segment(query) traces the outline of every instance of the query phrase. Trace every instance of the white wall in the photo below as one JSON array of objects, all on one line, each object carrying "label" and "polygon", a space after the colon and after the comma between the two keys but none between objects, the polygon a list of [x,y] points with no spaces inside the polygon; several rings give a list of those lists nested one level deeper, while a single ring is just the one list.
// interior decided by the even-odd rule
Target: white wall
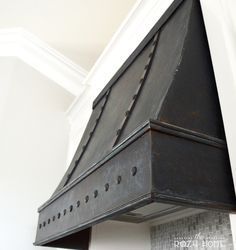
[{"label": "white wall", "polygon": [[[0,174],[0,195],[1,199],[0,212],[0,249],[7,250],[31,250],[36,249],[33,245],[36,233],[37,219],[37,209],[49,196],[54,190],[64,173],[66,161],[68,141],[68,134],[69,126],[65,115],[65,111],[73,100],[73,97],[60,87],[46,78],[36,71],[15,58],[7,57],[9,58],[0,58]],[[38,247],[37,249],[48,249]]]},{"label": "white wall", "polygon": [[90,69],[93,64],[104,48],[109,40],[136,0],[117,0],[115,1],[107,0],[35,0],[0,0],[0,28],[22,27],[33,33],[59,51],[86,69]]},{"label": "white wall", "polygon": [[[201,0],[202,9],[208,37],[213,64],[220,101],[227,141],[228,148],[230,159],[235,191],[236,191],[236,118],[235,114],[236,100],[236,42],[236,0],[226,0],[228,1],[220,0]],[[230,214],[230,219],[233,239],[235,248],[236,248],[236,214]]]},{"label": "white wall", "polygon": [[149,225],[144,223],[140,224],[127,223],[115,221],[110,221],[103,223],[99,224],[93,228],[91,241],[90,250],[144,250],[150,250],[151,248],[150,229]]}]

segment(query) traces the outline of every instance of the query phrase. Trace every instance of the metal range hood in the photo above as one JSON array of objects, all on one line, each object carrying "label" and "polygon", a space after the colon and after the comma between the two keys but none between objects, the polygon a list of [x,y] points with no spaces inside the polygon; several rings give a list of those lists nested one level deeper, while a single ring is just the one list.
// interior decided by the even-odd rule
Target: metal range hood
[{"label": "metal range hood", "polygon": [[199,0],[176,0],[171,6],[94,101],[92,114],[80,143],[68,170],[52,197],[39,209],[39,220],[35,245],[88,250],[91,227],[100,222],[111,219],[133,222],[140,222],[191,207],[232,212],[236,212],[236,202],[221,113],[210,55]]}]

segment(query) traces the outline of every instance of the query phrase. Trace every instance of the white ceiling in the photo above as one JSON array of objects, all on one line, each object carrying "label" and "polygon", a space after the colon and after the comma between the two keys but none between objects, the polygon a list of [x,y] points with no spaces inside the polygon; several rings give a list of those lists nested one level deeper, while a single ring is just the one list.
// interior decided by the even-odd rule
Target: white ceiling
[{"label": "white ceiling", "polygon": [[137,0],[32,0],[0,0],[0,28],[22,27],[31,32],[50,45],[86,69],[90,69],[109,41],[136,1]]}]

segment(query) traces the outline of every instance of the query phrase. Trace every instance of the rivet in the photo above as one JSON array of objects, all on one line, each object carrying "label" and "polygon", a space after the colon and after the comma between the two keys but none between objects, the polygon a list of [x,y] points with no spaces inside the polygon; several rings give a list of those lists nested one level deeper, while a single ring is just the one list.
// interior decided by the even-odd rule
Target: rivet
[{"label": "rivet", "polygon": [[151,59],[152,58],[148,58],[147,65],[150,65]]},{"label": "rivet", "polygon": [[128,109],[125,113],[126,116],[129,116],[130,112]]},{"label": "rivet", "polygon": [[116,131],[116,135],[119,135],[121,133],[121,129],[119,129]]},{"label": "rivet", "polygon": [[80,201],[77,201],[77,207],[81,206],[80,205]]},{"label": "rivet", "polygon": [[154,48],[157,43],[157,39],[156,37],[153,43],[153,46]]},{"label": "rivet", "polygon": [[104,187],[105,187],[105,188],[106,193],[109,189],[109,184],[107,182]]},{"label": "rivet", "polygon": [[41,229],[42,228],[42,224],[39,224],[39,229]]},{"label": "rivet", "polygon": [[58,218],[59,220],[61,216],[61,215],[59,212],[57,216]]},{"label": "rivet", "polygon": [[118,176],[116,182],[118,184],[120,184],[122,179],[122,177],[120,176]]},{"label": "rivet", "polygon": [[54,222],[56,218],[54,215],[52,219]]},{"label": "rivet", "polygon": [[95,199],[98,195],[98,190],[95,190],[94,193],[94,197]]},{"label": "rivet", "polygon": [[89,200],[89,198],[88,194],[85,198],[85,202],[86,204]]},{"label": "rivet", "polygon": [[65,208],[63,212],[64,216],[65,216],[67,211]]},{"label": "rivet", "polygon": [[44,228],[46,226],[46,222],[44,220],[43,224]]},{"label": "rivet", "polygon": [[131,170],[132,176],[135,176],[137,172],[137,167],[133,167]]},{"label": "rivet", "polygon": [[50,224],[51,220],[49,218],[48,220],[48,224]]},{"label": "rivet", "polygon": [[69,211],[72,212],[73,210],[73,205],[71,205]]}]

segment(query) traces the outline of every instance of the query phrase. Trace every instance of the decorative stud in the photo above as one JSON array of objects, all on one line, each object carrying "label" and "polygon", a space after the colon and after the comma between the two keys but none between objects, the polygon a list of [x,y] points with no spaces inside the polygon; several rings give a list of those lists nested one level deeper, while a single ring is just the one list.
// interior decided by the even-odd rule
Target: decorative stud
[{"label": "decorative stud", "polygon": [[42,228],[42,224],[39,224],[39,229],[41,229]]},{"label": "decorative stud", "polygon": [[46,222],[44,221],[43,223],[43,227],[45,227],[46,226]]},{"label": "decorative stud", "polygon": [[122,177],[120,176],[118,176],[116,182],[118,184],[120,184],[122,179]]},{"label": "decorative stud", "polygon": [[69,209],[70,212],[74,211],[73,210],[73,205],[71,205]]},{"label": "decorative stud", "polygon": [[48,224],[50,224],[51,220],[49,218],[48,220]]},{"label": "decorative stud", "polygon": [[80,201],[78,199],[77,203],[77,207],[81,206],[80,205]]},{"label": "decorative stud", "polygon": [[89,199],[89,198],[88,194],[85,198],[85,203],[88,203]]},{"label": "decorative stud", "polygon": [[57,218],[60,219],[61,215],[62,214],[58,213]]},{"label": "decorative stud", "polygon": [[105,188],[106,193],[109,189],[109,184],[107,182],[104,187],[105,187]]},{"label": "decorative stud", "polygon": [[144,68],[144,70],[147,70],[149,66],[149,63],[147,63]]},{"label": "decorative stud", "polygon": [[133,97],[133,101],[134,100],[137,98],[137,94],[136,93]]},{"label": "decorative stud", "polygon": [[125,112],[125,116],[129,116],[130,114],[130,110],[128,110]]},{"label": "decorative stud", "polygon": [[53,215],[52,220],[55,221],[56,217],[54,216]]},{"label": "decorative stud", "polygon": [[97,198],[98,194],[98,190],[95,190],[93,196],[94,194],[94,198]]},{"label": "decorative stud", "polygon": [[155,41],[153,43],[153,47],[154,49],[155,45],[157,45],[157,39],[155,37]]},{"label": "decorative stud", "polygon": [[136,166],[131,169],[132,176],[135,176],[137,173],[137,167]]},{"label": "decorative stud", "polygon": [[116,132],[117,137],[121,132],[121,129],[118,129]]},{"label": "decorative stud", "polygon": [[107,98],[110,92],[111,88],[109,88],[106,92],[106,93]]},{"label": "decorative stud", "polygon": [[64,216],[65,216],[67,211],[65,208],[63,212]]}]

